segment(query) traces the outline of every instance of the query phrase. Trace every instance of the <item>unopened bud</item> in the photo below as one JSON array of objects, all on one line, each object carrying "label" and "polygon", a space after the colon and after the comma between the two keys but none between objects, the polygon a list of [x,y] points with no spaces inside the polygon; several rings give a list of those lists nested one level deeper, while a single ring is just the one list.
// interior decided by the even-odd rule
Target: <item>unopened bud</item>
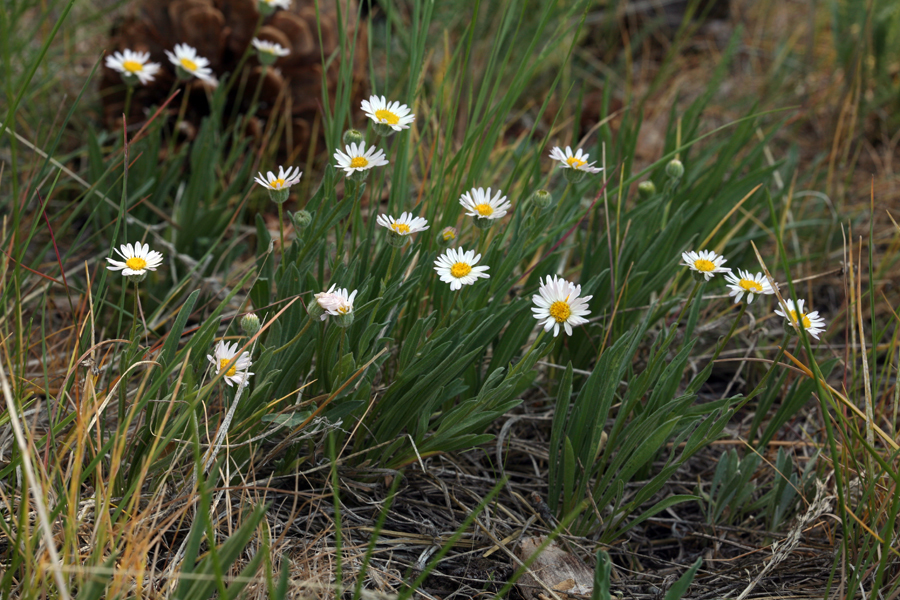
[{"label": "unopened bud", "polygon": [[684,167],[681,161],[677,159],[672,159],[668,164],[665,170],[668,177],[675,180],[680,180],[684,174]]},{"label": "unopened bud", "polygon": [[539,189],[532,194],[531,201],[535,207],[543,210],[551,206],[553,202],[553,197],[547,190]]},{"label": "unopened bud", "polygon": [[305,210],[300,210],[290,215],[293,224],[296,229],[300,230],[304,229],[309,226],[312,220],[312,214]]},{"label": "unopened bud", "polygon": [[355,129],[349,129],[343,133],[343,142],[345,145],[349,145],[353,143],[358,144],[364,141],[364,137],[362,133]]},{"label": "unopened bud", "polygon": [[445,248],[450,246],[456,241],[458,234],[457,230],[452,227],[446,227],[439,232],[437,236],[437,241],[438,245]]},{"label": "unopened bud", "polygon": [[258,317],[253,313],[248,313],[243,316],[240,322],[241,327],[247,336],[251,336],[260,330],[260,322]]},{"label": "unopened bud", "polygon": [[657,190],[655,184],[651,181],[647,180],[642,182],[638,185],[638,189],[639,197],[644,200],[648,199],[652,197],[656,194]]}]

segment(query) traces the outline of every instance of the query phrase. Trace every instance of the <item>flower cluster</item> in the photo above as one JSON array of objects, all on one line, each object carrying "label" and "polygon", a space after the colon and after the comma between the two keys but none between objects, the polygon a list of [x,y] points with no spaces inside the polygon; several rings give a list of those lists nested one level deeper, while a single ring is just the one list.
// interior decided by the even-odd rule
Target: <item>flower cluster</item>
[{"label": "flower cluster", "polygon": [[[730,268],[722,266],[727,260],[712,250],[682,252],[682,266],[688,266],[697,281],[705,282],[714,278],[716,274],[723,273],[729,290],[729,296],[734,297],[737,304],[746,296],[746,304],[751,304],[755,296],[775,294],[775,290],[766,277],[760,272],[754,273],[739,268],[736,275]],[[795,303],[793,299],[786,299],[784,307],[775,310],[776,314],[785,318],[791,331],[801,328],[806,330],[814,339],[819,339],[819,334],[825,331],[825,322],[816,311],[809,313],[803,313],[804,300],[799,300]]]}]

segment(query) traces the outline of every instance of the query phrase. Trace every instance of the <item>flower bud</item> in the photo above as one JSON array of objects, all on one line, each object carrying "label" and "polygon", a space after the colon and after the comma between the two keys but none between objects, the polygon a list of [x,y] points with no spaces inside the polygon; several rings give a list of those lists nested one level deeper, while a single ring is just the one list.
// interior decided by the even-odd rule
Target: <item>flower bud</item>
[{"label": "flower bud", "polygon": [[364,140],[363,134],[359,131],[355,129],[349,129],[343,133],[343,142],[345,145],[349,145],[352,143],[358,144]]},{"label": "flower bud", "polygon": [[638,186],[638,192],[640,198],[646,200],[652,198],[657,192],[655,184],[651,180],[641,182]]},{"label": "flower bud", "polygon": [[684,167],[681,161],[677,159],[672,159],[668,164],[665,169],[667,176],[674,180],[680,180],[684,174]]},{"label": "flower bud", "polygon": [[312,216],[311,213],[305,210],[301,210],[294,213],[290,214],[291,219],[295,229],[300,230],[304,229],[309,226],[312,220]]},{"label": "flower bud", "polygon": [[539,189],[532,194],[531,201],[536,208],[543,210],[551,206],[554,200],[552,195],[547,190]]},{"label": "flower bud", "polygon": [[260,323],[259,318],[252,312],[244,315],[239,323],[246,335],[251,336],[260,330]]},{"label": "flower bud", "polygon": [[563,169],[564,177],[569,183],[574,184],[579,182],[585,178],[586,172],[582,170],[571,168]]},{"label": "flower bud", "polygon": [[452,245],[456,240],[458,233],[456,229],[452,227],[446,227],[437,234],[437,242],[439,246],[446,248]]}]

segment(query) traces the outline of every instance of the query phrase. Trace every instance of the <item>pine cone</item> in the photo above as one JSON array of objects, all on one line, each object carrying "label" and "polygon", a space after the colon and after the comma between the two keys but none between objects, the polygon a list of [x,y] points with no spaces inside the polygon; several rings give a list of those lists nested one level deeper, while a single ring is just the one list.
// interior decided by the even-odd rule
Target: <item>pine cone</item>
[{"label": "pine cone", "polygon": [[[248,133],[260,137],[269,119],[289,114],[292,127],[282,139],[282,149],[287,155],[300,149],[300,156],[305,156],[311,142],[323,149],[321,132],[316,141],[310,139],[314,121],[321,118],[323,54],[327,58],[335,52],[339,44],[337,2],[320,2],[321,45],[314,0],[294,0],[291,7],[264,18],[256,37],[277,43],[290,50],[290,55],[278,59],[274,66],[266,69],[264,82],[259,84],[263,69],[252,51],[233,82],[224,114],[229,119],[236,108],[239,115],[247,111],[259,86],[258,106],[255,116],[248,124]],[[151,107],[160,106],[172,91],[176,81],[176,72],[164,53],[180,42],[193,46],[201,57],[205,57],[218,78],[237,69],[241,58],[251,43],[260,15],[256,0],[141,0],[136,10],[112,30],[110,51],[127,49],[151,54],[150,60],[163,66],[154,81],[135,88],[128,115],[129,126],[149,119]],[[345,20],[348,39],[352,39],[357,26],[352,95],[353,111],[357,109],[365,91],[366,25],[357,22],[357,0],[341,0],[341,17]],[[180,134],[190,141],[209,110],[206,90],[215,86],[193,78],[181,87],[189,100]],[[126,95],[120,74],[104,66],[100,88],[106,124],[111,128],[120,127]],[[326,75],[329,98],[335,97],[339,67],[338,60],[333,60]],[[165,109],[169,119],[173,123],[182,103],[180,95]]]}]

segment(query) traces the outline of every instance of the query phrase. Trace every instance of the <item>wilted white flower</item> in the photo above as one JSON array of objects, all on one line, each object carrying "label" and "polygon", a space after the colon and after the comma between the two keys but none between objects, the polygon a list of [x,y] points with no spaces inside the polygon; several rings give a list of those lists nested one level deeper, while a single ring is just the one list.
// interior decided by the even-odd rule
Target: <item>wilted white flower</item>
[{"label": "wilted white flower", "polygon": [[383,151],[372,146],[367,151],[365,141],[358,144],[352,143],[345,147],[346,152],[336,151],[334,157],[337,161],[338,165],[349,175],[379,166],[383,166],[388,164]]},{"label": "wilted white flower", "polygon": [[138,241],[133,245],[129,243],[113,249],[124,261],[115,260],[111,257],[107,257],[107,261],[111,264],[106,268],[113,271],[122,271],[123,276],[142,276],[150,271],[154,271],[162,264],[162,253],[155,251],[151,251],[148,244],[142,244]]},{"label": "wilted white flower", "polygon": [[747,304],[753,303],[754,295],[773,294],[774,292],[768,281],[762,273],[752,274],[751,272],[738,269],[738,276],[731,271],[725,274],[725,278],[728,283],[727,287],[731,290],[729,296],[735,296],[735,303],[739,303],[745,293],[747,296]]},{"label": "wilted white flower", "polygon": [[787,312],[786,314],[782,308],[776,308],[775,313],[783,317],[788,320],[790,324],[795,325],[804,329],[812,336],[817,339],[819,334],[825,331],[826,327],[825,320],[819,316],[818,310],[807,314],[803,312],[805,300],[798,300],[796,304],[790,299],[785,300]]},{"label": "wilted white flower", "polygon": [[491,188],[487,188],[486,192],[483,188],[474,188],[468,192],[463,193],[459,201],[466,211],[466,214],[480,219],[492,220],[499,219],[505,216],[512,205],[505,196],[501,197],[502,191],[500,190],[491,198]]},{"label": "wilted white flower", "polygon": [[451,290],[458,290],[464,285],[471,285],[479,278],[490,278],[486,272],[490,266],[475,266],[482,256],[472,251],[465,251],[461,248],[450,248],[435,260],[435,269],[442,281],[450,284]]},{"label": "wilted white flower", "polygon": [[388,126],[395,131],[399,131],[409,128],[410,124],[414,121],[415,116],[406,105],[398,102],[388,102],[384,96],[379,97],[374,95],[367,100],[362,100],[361,107],[365,114],[376,123]]},{"label": "wilted white flower", "polygon": [[688,266],[691,270],[696,272],[701,275],[708,281],[717,273],[724,273],[731,270],[721,266],[727,260],[713,251],[704,250],[699,252],[692,251],[682,253],[683,266]]},{"label": "wilted white flower", "polygon": [[285,171],[283,167],[279,166],[279,172],[277,177],[270,170],[264,178],[261,172],[254,178],[256,182],[270,190],[279,191],[290,187],[300,181],[302,174],[298,167],[290,167]]},{"label": "wilted white flower", "polygon": [[129,49],[126,49],[121,52],[115,52],[111,55],[106,56],[105,66],[121,73],[126,82],[131,78],[136,77],[143,85],[153,81],[157,72],[160,70],[160,64],[149,62],[150,52],[135,52]]},{"label": "wilted white flower", "polygon": [[589,158],[589,154],[584,153],[582,149],[578,149],[574,155],[570,147],[566,145],[565,152],[558,147],[555,147],[551,150],[550,157],[560,162],[562,168],[571,169],[588,173],[598,173],[603,169],[592,166],[597,162],[588,163]]},{"label": "wilted white flower", "polygon": [[196,49],[186,44],[176,44],[174,48],[174,53],[164,50],[171,63],[180,69],[179,73],[183,72],[202,80],[212,83],[216,81],[211,68],[209,68],[209,60],[198,55]]},{"label": "wilted white flower", "polygon": [[536,306],[532,308],[535,317],[547,332],[552,328],[554,337],[558,335],[561,323],[566,333],[571,336],[573,332],[572,325],[576,326],[589,322],[584,317],[590,313],[587,303],[593,296],[580,297],[581,287],[555,275],[551,279],[549,275],[545,281],[541,280],[539,294],[534,295],[532,299]]},{"label": "wilted white flower", "polygon": [[[230,387],[235,384],[242,386],[249,384],[249,378],[253,373],[248,372],[251,362],[249,355],[245,352],[241,352],[239,357],[228,369],[223,378],[226,384]],[[215,357],[207,355],[207,359],[216,367],[216,374],[218,375],[238,353],[239,346],[237,342],[230,344],[220,340],[215,349]]]}]

